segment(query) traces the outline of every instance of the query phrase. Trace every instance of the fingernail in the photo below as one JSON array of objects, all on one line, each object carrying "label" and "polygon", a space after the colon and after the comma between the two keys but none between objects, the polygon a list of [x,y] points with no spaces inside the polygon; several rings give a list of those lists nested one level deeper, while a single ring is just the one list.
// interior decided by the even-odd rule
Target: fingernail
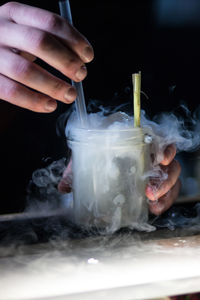
[{"label": "fingernail", "polygon": [[72,87],[71,89],[70,87],[64,95],[64,97],[69,103],[70,101],[70,103],[76,99],[77,94],[75,88]]},{"label": "fingernail", "polygon": [[78,81],[82,81],[86,76],[87,74],[87,70],[84,64],[82,67],[81,65],[81,67],[77,72],[75,75]]},{"label": "fingernail", "polygon": [[88,46],[83,50],[82,55],[82,56],[85,62],[89,62],[93,60],[94,56],[94,53],[92,48]]},{"label": "fingernail", "polygon": [[45,109],[46,111],[50,112],[54,111],[57,107],[57,102],[54,100],[48,100],[50,101],[46,102]]}]

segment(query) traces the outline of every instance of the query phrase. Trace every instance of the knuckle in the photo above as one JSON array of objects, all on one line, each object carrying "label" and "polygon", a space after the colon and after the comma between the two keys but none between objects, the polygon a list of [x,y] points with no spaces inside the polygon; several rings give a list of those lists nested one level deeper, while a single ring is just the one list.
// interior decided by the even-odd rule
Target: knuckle
[{"label": "knuckle", "polygon": [[34,98],[32,98],[28,105],[29,105],[28,108],[29,109],[35,112],[43,112],[44,110],[44,108],[43,108],[45,100],[43,95],[39,93],[34,93]]},{"label": "knuckle", "polygon": [[56,30],[57,30],[61,27],[61,23],[59,17],[54,14],[49,14],[44,18],[44,22],[46,29],[50,31],[50,32]]},{"label": "knuckle", "polygon": [[19,6],[19,3],[12,1],[10,2],[8,2],[1,6],[1,10],[5,11],[10,18],[13,19],[13,16],[15,13],[16,8]]},{"label": "knuckle", "polygon": [[47,33],[45,32],[41,32],[39,33],[34,36],[33,35],[33,40],[34,46],[36,49],[40,49],[44,47],[46,43],[47,39]]},{"label": "knuckle", "polygon": [[4,97],[7,99],[11,100],[16,98],[19,93],[20,89],[20,87],[17,83],[13,82],[10,85],[9,83],[9,88],[5,89],[4,92]]},{"label": "knuckle", "polygon": [[82,64],[82,63],[75,55],[71,54],[69,56],[68,54],[67,60],[64,61],[62,65],[62,69],[63,73],[66,73],[66,71],[68,75],[71,79],[76,73],[78,69],[79,70]]},{"label": "knuckle", "polygon": [[38,30],[32,29],[33,30],[29,30],[24,34],[26,35],[25,38],[27,38],[28,42],[33,50],[37,51],[41,49],[45,48],[45,47],[48,43],[49,38],[49,34],[46,32]]},{"label": "knuckle", "polygon": [[18,3],[13,1],[9,1],[11,2],[8,2],[1,6],[1,8],[7,9],[9,11],[14,8],[15,8]]},{"label": "knuckle", "polygon": [[55,96],[53,97],[57,96],[58,92],[59,94],[61,90],[63,90],[64,85],[62,81],[58,81],[54,82],[54,83],[52,87],[52,91],[51,92],[52,96]]},{"label": "knuckle", "polygon": [[77,61],[77,58],[72,55],[69,55],[67,60],[64,62],[63,63],[63,67],[66,69],[70,69],[68,70],[72,69],[71,70],[75,69],[75,67],[77,63],[78,59]]},{"label": "knuckle", "polygon": [[25,61],[19,61],[12,64],[10,68],[12,69],[10,70],[12,74],[16,77],[20,77],[22,79],[28,77],[31,71],[31,63],[27,62],[29,61],[23,60]]},{"label": "knuckle", "polygon": [[7,78],[0,74],[0,98],[8,101],[14,99],[17,93],[18,93],[19,87],[17,83],[13,81],[8,78]]}]

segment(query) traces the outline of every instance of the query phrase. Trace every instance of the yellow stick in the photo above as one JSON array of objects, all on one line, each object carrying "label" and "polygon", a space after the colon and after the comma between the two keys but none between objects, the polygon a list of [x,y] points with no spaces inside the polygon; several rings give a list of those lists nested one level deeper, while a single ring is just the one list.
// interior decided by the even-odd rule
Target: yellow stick
[{"label": "yellow stick", "polygon": [[134,110],[134,127],[140,127],[140,116],[141,106],[140,102],[141,86],[141,72],[133,74],[132,75],[133,88],[133,92]]}]

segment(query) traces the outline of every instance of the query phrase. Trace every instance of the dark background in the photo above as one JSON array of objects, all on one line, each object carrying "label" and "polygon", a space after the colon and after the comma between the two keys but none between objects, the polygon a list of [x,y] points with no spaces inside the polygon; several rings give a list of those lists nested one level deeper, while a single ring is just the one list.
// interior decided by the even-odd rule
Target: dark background
[{"label": "dark background", "polygon": [[[200,5],[199,0],[126,0],[122,1],[106,0],[97,1],[93,0],[71,0],[71,7],[75,27],[88,38],[94,48],[95,54],[95,59],[88,67],[88,76],[84,83],[86,99],[99,99],[106,105],[110,104],[115,105],[128,101],[131,103],[131,74],[140,70],[142,74],[142,90],[148,95],[149,99],[142,97],[142,107],[147,111],[148,115],[152,116],[162,111],[168,111],[175,110],[180,103],[185,102],[191,111],[195,110],[198,105],[200,78],[199,80],[200,54]],[[26,187],[34,170],[46,164],[46,157],[50,160],[58,159],[66,155],[65,139],[56,135],[56,119],[69,108],[65,104],[59,104],[57,111],[47,115],[30,112],[0,101],[0,170],[1,174],[0,197],[0,212],[5,213],[23,211],[25,203]],[[22,1],[22,3],[44,8],[54,12],[59,13],[57,1],[47,1]],[[0,1],[1,5],[8,1]],[[42,65],[47,66],[40,61],[37,62]]]}]

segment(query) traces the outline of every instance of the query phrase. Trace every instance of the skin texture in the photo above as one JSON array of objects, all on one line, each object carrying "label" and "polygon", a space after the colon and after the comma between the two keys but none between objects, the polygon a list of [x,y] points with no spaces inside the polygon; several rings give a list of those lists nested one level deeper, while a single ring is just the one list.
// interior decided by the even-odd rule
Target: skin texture
[{"label": "skin texture", "polygon": [[65,103],[70,103],[74,101],[76,97],[76,90],[71,85],[60,79],[54,76],[36,64],[34,59],[39,58],[62,73],[69,78],[77,82],[81,81],[87,76],[87,70],[84,64],[91,61],[94,56],[93,50],[87,39],[65,20],[58,15],[41,9],[14,2],[9,2],[4,5],[0,6],[0,98],[18,106],[37,112],[51,112],[55,110],[57,106],[56,99]]},{"label": "skin texture", "polygon": [[[8,2],[7,4],[0,6],[0,99],[4,100],[16,105],[33,111],[46,113],[54,111],[57,106],[56,99],[65,103],[70,103],[74,101],[76,97],[76,91],[71,85],[56,77],[39,66],[35,62],[36,58],[39,58],[62,73],[69,78],[77,82],[81,81],[87,76],[87,70],[84,64],[93,60],[94,56],[93,50],[87,39],[65,20],[58,15],[41,9],[14,2]],[[152,178],[146,188],[146,194],[150,201],[149,206],[150,211],[156,215],[160,214],[169,208],[177,197],[180,187],[180,183],[178,179],[181,169],[179,163],[174,160],[176,152],[175,146],[171,145],[166,148],[161,166],[168,173],[168,178],[158,185]],[[62,193],[70,192],[72,179],[71,175],[71,162],[64,172],[63,177],[58,187]]]},{"label": "skin texture", "polygon": [[181,171],[181,167],[178,161],[177,162],[174,158],[176,154],[176,149],[174,145],[169,145],[164,152],[164,157],[160,165],[163,170],[168,174],[167,179],[162,182],[159,182],[159,186],[154,179],[150,179],[149,183],[146,188],[146,195],[149,200],[149,206],[150,212],[156,215],[160,215],[165,211],[173,204],[177,197],[181,186],[180,182],[179,177]]},{"label": "skin texture", "polygon": [[[174,202],[178,195],[180,188],[180,180],[178,179],[181,171],[180,163],[174,159],[176,153],[176,149],[174,145],[169,145],[164,152],[164,156],[163,160],[160,165],[165,171],[168,175],[166,180],[158,184],[151,178],[146,188],[146,195],[149,200],[149,211],[155,215],[159,215],[168,209]],[[71,159],[69,163],[63,174],[63,177],[58,186],[59,191],[62,193],[69,193],[71,190],[72,179],[71,168],[72,163]]]}]

